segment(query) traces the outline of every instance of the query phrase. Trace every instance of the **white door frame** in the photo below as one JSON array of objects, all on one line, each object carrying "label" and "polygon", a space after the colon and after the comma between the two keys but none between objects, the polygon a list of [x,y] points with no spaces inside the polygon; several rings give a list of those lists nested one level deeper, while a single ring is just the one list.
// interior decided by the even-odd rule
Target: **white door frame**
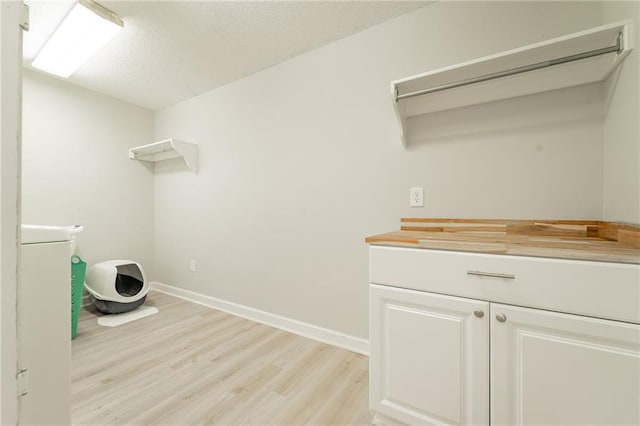
[{"label": "white door frame", "polygon": [[0,0],[0,192],[0,377],[0,425],[14,425],[18,423],[17,354],[17,288],[19,280],[19,254],[21,187],[21,130],[22,64],[22,26],[28,20],[22,0]]}]

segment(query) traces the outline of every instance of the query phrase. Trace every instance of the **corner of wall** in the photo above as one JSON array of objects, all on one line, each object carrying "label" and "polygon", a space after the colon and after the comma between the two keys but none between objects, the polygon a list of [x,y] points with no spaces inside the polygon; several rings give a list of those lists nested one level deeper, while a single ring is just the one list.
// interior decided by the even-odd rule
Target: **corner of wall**
[{"label": "corner of wall", "polygon": [[640,223],[640,125],[637,118],[640,114],[640,84],[638,77],[640,70],[640,4],[636,2],[604,1],[602,5],[604,23],[628,20],[634,22],[633,35],[634,49],[620,66],[605,82],[605,113],[603,131],[603,176],[602,201],[603,220],[617,222]]}]

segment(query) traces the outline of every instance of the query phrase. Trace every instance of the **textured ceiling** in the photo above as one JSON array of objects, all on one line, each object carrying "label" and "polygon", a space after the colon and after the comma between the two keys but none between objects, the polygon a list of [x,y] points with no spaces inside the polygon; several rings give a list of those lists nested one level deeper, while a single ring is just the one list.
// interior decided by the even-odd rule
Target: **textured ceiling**
[{"label": "textured ceiling", "polygon": [[[73,83],[152,110],[157,110],[238,79],[305,52],[423,6],[426,2],[382,1],[172,1],[98,1],[104,6],[112,10],[124,20],[124,29],[104,48],[67,80]],[[26,1],[30,7],[30,29],[24,39],[24,64],[28,68],[35,55],[75,2],[71,1]]]}]

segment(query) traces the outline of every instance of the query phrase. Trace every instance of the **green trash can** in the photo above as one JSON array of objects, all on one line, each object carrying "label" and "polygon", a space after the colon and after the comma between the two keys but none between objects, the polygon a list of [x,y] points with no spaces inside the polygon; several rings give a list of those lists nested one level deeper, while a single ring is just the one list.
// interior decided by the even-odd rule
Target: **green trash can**
[{"label": "green trash can", "polygon": [[77,255],[72,255],[71,260],[71,305],[71,338],[73,339],[76,337],[79,314],[82,302],[82,298],[87,264]]}]

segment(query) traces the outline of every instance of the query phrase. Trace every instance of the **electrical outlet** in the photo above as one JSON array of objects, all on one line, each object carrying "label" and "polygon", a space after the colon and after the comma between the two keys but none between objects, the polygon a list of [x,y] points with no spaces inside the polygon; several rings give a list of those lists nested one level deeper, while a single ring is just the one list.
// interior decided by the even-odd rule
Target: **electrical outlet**
[{"label": "electrical outlet", "polygon": [[196,260],[190,260],[190,272],[196,272]]},{"label": "electrical outlet", "polygon": [[423,207],[424,205],[424,194],[423,187],[414,187],[410,188],[410,206],[413,207]]}]

